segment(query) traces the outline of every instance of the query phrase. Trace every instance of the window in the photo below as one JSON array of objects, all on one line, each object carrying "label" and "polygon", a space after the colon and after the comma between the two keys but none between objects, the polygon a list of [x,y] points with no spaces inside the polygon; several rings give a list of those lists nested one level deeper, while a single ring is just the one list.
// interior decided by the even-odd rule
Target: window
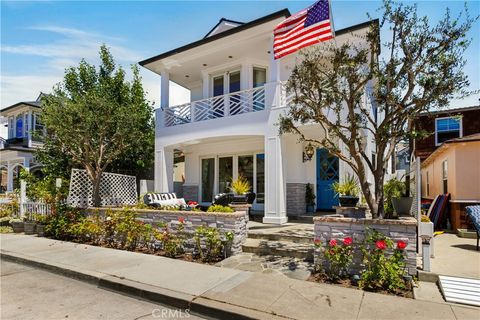
[{"label": "window", "polygon": [[10,138],[14,138],[15,134],[14,127],[14,117],[9,117],[9,121],[8,126],[9,126],[8,130],[9,128],[9,133],[8,137]]},{"label": "window", "polygon": [[448,118],[439,118],[435,120],[435,137],[436,145],[442,144],[444,142],[451,139],[462,137],[461,118],[459,117],[450,117]]},{"label": "window", "polygon": [[36,113],[34,115],[34,125],[33,123],[35,133],[38,135],[42,135],[44,130],[44,126],[40,119],[40,114]]},{"label": "window", "polygon": [[259,87],[264,85],[266,82],[266,69],[257,67],[254,67],[253,70],[253,88]]},{"label": "window", "polygon": [[233,172],[233,157],[220,157],[219,160],[219,169],[218,180],[219,178],[218,185],[219,193],[226,193],[230,192],[230,185],[232,180]]},{"label": "window", "polygon": [[238,156],[238,174],[239,178],[240,176],[246,179],[253,190],[254,184],[254,159],[253,155],[248,155],[246,156]]},{"label": "window", "polygon": [[259,205],[264,203],[265,177],[265,155],[263,154],[257,154],[256,157],[256,190],[257,196],[256,201]]},{"label": "window", "polygon": [[215,164],[215,158],[209,158],[207,159],[202,159],[202,180],[201,189],[202,187],[201,198],[202,202],[211,202],[213,199],[214,186]]},{"label": "window", "polygon": [[213,96],[219,96],[224,94],[224,76],[222,75],[223,76],[218,76],[213,78]]},{"label": "window", "polygon": [[20,114],[16,116],[16,133],[15,137],[19,138],[23,137],[23,124],[24,120],[23,118],[23,114]]},{"label": "window", "polygon": [[447,160],[444,160],[442,164],[442,176],[443,188],[443,192],[444,194],[448,193],[448,167]]}]

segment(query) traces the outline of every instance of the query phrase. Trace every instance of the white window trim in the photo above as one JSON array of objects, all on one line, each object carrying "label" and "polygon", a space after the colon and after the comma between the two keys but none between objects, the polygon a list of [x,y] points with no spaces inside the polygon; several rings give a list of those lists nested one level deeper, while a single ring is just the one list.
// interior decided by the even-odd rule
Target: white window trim
[{"label": "white window trim", "polygon": [[[442,144],[438,142],[438,131],[437,126],[438,120],[446,119],[450,119],[457,118],[453,116],[449,116],[447,117],[443,117],[435,118],[435,146],[438,146]],[[463,137],[463,116],[460,116],[459,119],[460,120],[459,135],[460,138]]]}]

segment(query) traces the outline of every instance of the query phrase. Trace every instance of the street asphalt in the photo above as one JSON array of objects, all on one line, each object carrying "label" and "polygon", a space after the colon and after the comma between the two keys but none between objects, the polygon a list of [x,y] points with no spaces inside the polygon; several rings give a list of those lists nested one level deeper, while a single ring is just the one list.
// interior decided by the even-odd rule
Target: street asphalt
[{"label": "street asphalt", "polygon": [[77,319],[82,320],[107,319],[203,319],[181,309],[173,309],[109,291],[81,281],[68,278],[52,273],[23,265],[2,260],[0,264],[1,270],[1,319],[39,319]]}]

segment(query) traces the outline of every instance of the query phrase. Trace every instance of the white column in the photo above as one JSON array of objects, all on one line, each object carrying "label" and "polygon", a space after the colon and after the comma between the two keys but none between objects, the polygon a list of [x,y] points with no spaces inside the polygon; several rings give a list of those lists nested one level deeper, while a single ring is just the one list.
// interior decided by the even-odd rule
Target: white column
[{"label": "white column", "polygon": [[268,82],[276,82],[280,81],[280,69],[281,61],[280,59],[276,60],[274,59],[273,44],[273,36],[272,34],[271,40],[270,55],[269,76]]},{"label": "white column", "polygon": [[168,108],[169,106],[169,72],[165,70],[161,72],[161,104],[160,104],[162,108]]},{"label": "white column", "polygon": [[210,97],[209,88],[209,83],[210,79],[209,74],[203,71],[202,72],[202,85],[203,99],[206,99]]},{"label": "white column", "polygon": [[34,131],[33,124],[33,116],[32,111],[29,111],[27,114],[28,132],[27,131],[28,142],[28,146],[29,148],[32,147],[32,132]]},{"label": "white column", "polygon": [[155,192],[173,192],[173,148],[161,147],[156,149],[155,156]]},{"label": "white column", "polygon": [[286,213],[286,186],[284,158],[285,150],[285,146],[282,137],[276,135],[266,136],[265,141],[265,214],[263,219],[263,223],[280,224],[286,223],[288,220]]}]

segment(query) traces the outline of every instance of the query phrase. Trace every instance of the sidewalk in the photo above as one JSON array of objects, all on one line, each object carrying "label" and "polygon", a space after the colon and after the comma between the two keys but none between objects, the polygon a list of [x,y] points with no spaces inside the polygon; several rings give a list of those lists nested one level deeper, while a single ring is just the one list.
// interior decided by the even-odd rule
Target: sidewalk
[{"label": "sidewalk", "polygon": [[440,303],[401,298],[371,293],[329,285],[290,279],[280,275],[261,274],[193,263],[156,256],[104,248],[15,234],[1,234],[0,241],[2,258],[52,270],[58,273],[88,281],[102,287],[180,308],[190,308],[192,312],[220,319],[388,319],[480,319],[480,309]]}]

